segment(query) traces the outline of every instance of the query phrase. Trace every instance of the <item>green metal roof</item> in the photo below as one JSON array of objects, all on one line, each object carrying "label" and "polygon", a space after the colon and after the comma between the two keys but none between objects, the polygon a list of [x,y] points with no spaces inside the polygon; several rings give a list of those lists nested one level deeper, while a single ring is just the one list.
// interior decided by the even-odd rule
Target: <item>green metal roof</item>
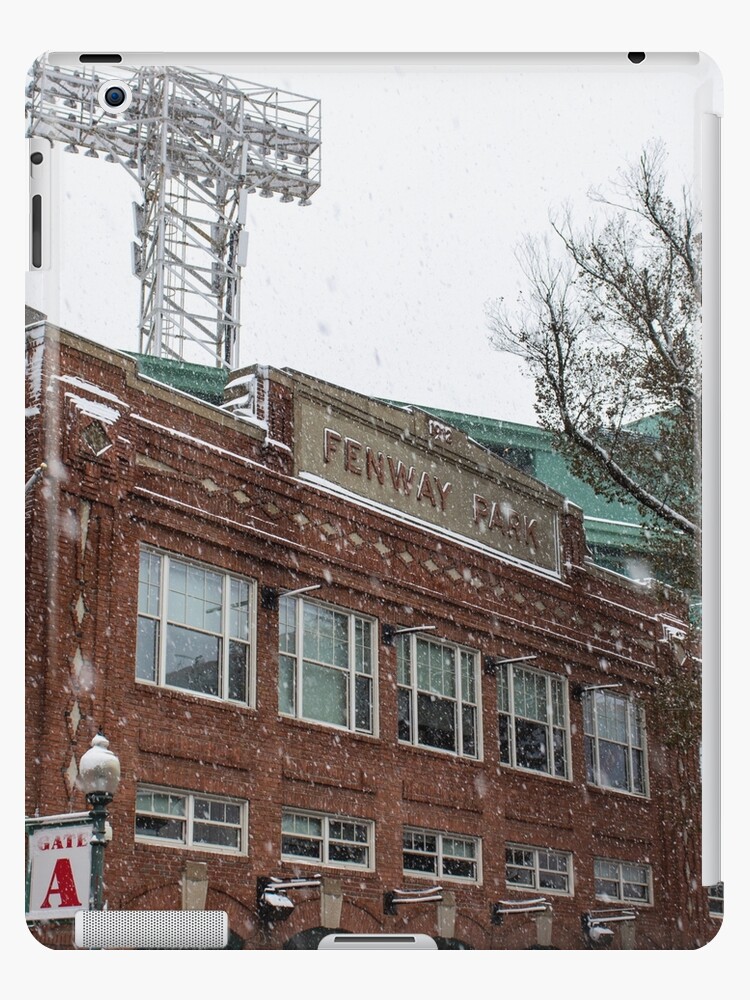
[{"label": "green metal roof", "polygon": [[619,541],[641,548],[637,541],[641,533],[641,519],[636,506],[608,500],[596,493],[591,486],[574,476],[564,456],[555,449],[553,433],[538,427],[429,407],[419,407],[438,419],[459,429],[475,441],[570,499],[584,511],[588,539],[593,544],[613,545]]},{"label": "green metal roof", "polygon": [[[644,549],[640,517],[635,506],[605,499],[572,473],[565,458],[555,449],[553,434],[538,427],[453,411],[423,406],[419,408],[461,431],[481,445],[568,498],[583,510],[588,541],[593,550],[596,561],[620,572],[626,572],[627,555],[641,553]],[[230,374],[226,369],[127,352],[136,362],[140,374],[214,405],[222,404],[224,388]],[[403,403],[392,403],[398,406],[411,405]]]},{"label": "green metal roof", "polygon": [[226,369],[206,366],[130,352],[124,352],[135,359],[140,374],[209,403],[216,405],[222,404],[224,388],[230,374]]}]

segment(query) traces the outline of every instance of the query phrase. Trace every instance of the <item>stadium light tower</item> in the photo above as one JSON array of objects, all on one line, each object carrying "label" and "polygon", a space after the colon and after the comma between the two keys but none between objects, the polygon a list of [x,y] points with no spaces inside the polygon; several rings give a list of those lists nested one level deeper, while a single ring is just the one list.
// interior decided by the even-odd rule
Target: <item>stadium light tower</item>
[{"label": "stadium light tower", "polygon": [[[134,205],[133,271],[141,281],[140,352],[156,356],[185,360],[186,351],[217,367],[237,368],[240,315],[239,277],[247,258],[246,201],[251,192],[306,206],[320,185],[320,101],[214,73],[169,66],[124,67],[119,65],[68,67],[54,66],[44,57],[33,65],[27,88],[28,134],[63,143],[66,151],[99,157],[121,165],[140,184],[142,200]],[[106,112],[98,102],[99,87],[111,81],[128,84],[133,101],[121,114]]]}]

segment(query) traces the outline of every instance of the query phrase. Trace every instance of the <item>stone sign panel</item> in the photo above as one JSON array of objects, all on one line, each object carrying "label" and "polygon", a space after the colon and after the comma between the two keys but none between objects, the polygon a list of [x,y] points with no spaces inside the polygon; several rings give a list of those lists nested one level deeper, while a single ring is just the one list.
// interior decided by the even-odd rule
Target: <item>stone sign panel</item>
[{"label": "stone sign panel", "polygon": [[442,533],[457,536],[521,563],[528,564],[552,574],[559,574],[559,515],[563,498],[483,449],[458,431],[418,410],[403,409],[339,390],[330,397],[298,384],[295,391],[295,472],[300,478],[337,488],[410,520],[428,524]]}]

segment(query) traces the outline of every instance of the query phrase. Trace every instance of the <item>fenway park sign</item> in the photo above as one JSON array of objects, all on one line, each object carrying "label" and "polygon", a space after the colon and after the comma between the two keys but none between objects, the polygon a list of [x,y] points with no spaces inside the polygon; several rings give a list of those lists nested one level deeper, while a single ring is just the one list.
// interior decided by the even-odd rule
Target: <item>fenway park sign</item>
[{"label": "fenway park sign", "polygon": [[[514,470],[448,426],[419,411],[411,412],[373,403],[361,417],[348,408],[328,405],[300,392],[295,407],[295,466],[300,478],[328,484],[376,505],[481,545],[507,557],[554,574],[559,573],[559,496]],[[403,420],[403,426],[394,425],[394,418]]]}]

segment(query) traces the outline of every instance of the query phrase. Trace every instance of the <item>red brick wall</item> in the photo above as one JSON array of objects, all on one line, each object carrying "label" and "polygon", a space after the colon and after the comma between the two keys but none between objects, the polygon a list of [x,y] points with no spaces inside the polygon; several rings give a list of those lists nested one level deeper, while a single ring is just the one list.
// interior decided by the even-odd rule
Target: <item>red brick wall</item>
[{"label": "red brick wall", "polygon": [[[55,378],[44,416],[30,421],[33,462],[46,432],[48,451],[59,449],[61,460],[47,480],[30,516],[28,597],[27,810],[44,815],[86,807],[66,772],[101,726],[122,763],[122,785],[110,809],[114,836],[106,855],[107,897],[112,908],[180,907],[180,876],[188,858],[208,862],[209,905],[229,910],[233,930],[254,947],[279,947],[292,935],[321,923],[317,891],[299,893],[294,916],[268,934],[256,925],[256,877],[296,872],[279,860],[281,808],[294,806],[374,820],[376,872],[327,871],[344,885],[342,926],[350,931],[436,931],[434,906],[402,908],[397,917],[383,916],[383,892],[408,883],[402,871],[401,832],[405,824],[482,837],[483,885],[447,883],[457,901],[456,936],[474,947],[513,948],[534,945],[537,933],[529,917],[507,917],[501,927],[490,924],[490,906],[500,899],[523,897],[505,887],[504,846],[509,842],[574,852],[575,896],[549,896],[554,906],[553,945],[582,949],[581,913],[603,907],[594,899],[593,858],[598,855],[652,865],[655,905],[638,910],[636,947],[695,948],[715,932],[699,888],[700,830],[697,795],[679,807],[683,789],[698,788],[697,749],[670,746],[656,693],[657,678],[675,667],[658,615],[685,613],[668,596],[645,592],[584,568],[582,521],[572,512],[562,526],[565,574],[561,581],[533,573],[323,493],[289,478],[289,454],[267,442],[262,430],[137,378],[132,362],[62,334],[58,375],[72,375],[109,393],[115,400]],[[145,543],[282,589],[322,582],[324,568],[331,576],[319,599],[373,616],[383,625],[436,624],[437,634],[498,657],[538,655],[534,666],[567,676],[572,685],[621,681],[645,703],[650,760],[650,795],[647,800],[586,785],[581,704],[571,697],[572,781],[501,768],[497,735],[496,678],[481,672],[484,760],[474,761],[398,744],[395,647],[378,644],[379,737],[351,734],[278,716],[277,683],[278,615],[258,605],[256,705],[248,709],[136,682],[134,669],[139,545]],[[133,842],[136,783],[141,782],[237,797],[249,802],[249,850],[246,858]],[[115,408],[121,416],[105,428],[111,446],[97,458],[81,437],[94,418],[70,394]],[[288,386],[271,384],[276,408],[271,437],[290,443],[293,411]]]}]

